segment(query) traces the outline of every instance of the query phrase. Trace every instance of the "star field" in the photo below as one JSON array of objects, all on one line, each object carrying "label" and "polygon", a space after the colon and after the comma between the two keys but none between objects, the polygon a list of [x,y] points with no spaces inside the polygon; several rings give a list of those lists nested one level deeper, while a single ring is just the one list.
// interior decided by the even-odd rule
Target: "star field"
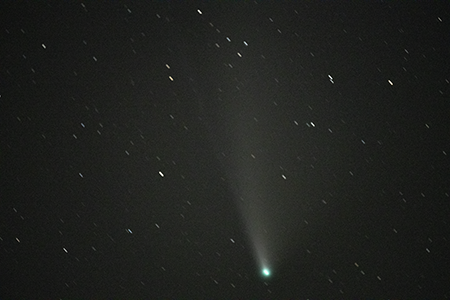
[{"label": "star field", "polygon": [[165,1],[103,2],[15,2],[0,4],[4,25],[0,35],[0,241],[2,276],[0,292],[1,299],[360,299],[368,298],[450,299],[450,142],[450,85],[448,40],[450,9],[446,2],[301,2],[250,1],[189,3]]}]

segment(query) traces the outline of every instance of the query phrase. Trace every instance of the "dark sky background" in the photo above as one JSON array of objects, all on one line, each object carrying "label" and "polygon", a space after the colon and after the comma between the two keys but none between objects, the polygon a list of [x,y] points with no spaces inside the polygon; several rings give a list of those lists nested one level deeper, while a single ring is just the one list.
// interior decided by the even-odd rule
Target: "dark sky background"
[{"label": "dark sky background", "polygon": [[[62,1],[8,2],[1,3],[0,68],[0,299],[365,299],[450,299],[450,69],[449,56],[450,10],[447,2],[415,1],[345,3],[341,1],[210,1],[196,4],[172,1],[99,2]],[[261,276],[262,266],[271,267],[271,277]]]}]

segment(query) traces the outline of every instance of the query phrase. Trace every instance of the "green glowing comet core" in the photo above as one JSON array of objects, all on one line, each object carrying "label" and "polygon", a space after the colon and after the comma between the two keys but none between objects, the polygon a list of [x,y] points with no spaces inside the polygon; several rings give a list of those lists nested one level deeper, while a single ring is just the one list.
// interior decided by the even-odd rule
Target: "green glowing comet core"
[{"label": "green glowing comet core", "polygon": [[268,268],[264,268],[262,271],[262,274],[267,277],[270,276],[270,270]]}]

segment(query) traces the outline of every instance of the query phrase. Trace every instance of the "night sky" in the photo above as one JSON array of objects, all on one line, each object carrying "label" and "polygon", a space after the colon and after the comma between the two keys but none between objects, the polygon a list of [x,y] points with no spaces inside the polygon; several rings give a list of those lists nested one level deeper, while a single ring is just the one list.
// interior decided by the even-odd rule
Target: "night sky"
[{"label": "night sky", "polygon": [[448,2],[414,1],[383,2],[351,1],[221,1],[195,2],[169,1],[40,1],[1,3],[0,67],[0,299],[308,299],[450,299],[450,11]]}]

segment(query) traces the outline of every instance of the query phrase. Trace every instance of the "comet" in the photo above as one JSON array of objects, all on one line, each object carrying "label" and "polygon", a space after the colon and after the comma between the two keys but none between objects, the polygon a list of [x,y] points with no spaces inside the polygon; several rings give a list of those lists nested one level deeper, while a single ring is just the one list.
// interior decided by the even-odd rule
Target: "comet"
[{"label": "comet", "polygon": [[262,273],[265,277],[269,277],[271,273],[269,269],[268,268],[264,268],[262,269]]}]

